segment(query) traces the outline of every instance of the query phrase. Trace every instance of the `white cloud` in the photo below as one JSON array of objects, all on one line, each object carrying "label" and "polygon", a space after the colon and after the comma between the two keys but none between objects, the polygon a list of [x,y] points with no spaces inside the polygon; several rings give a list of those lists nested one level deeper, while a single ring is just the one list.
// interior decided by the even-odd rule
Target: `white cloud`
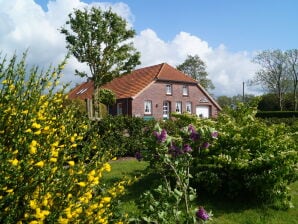
[{"label": "white cloud", "polygon": [[[29,50],[28,61],[29,65],[38,65],[45,70],[50,65],[56,65],[65,57],[66,52],[64,36],[57,30],[64,25],[69,13],[75,8],[84,8],[92,6],[99,6],[105,9],[110,8],[128,21],[129,25],[133,27],[134,17],[130,10],[129,6],[123,3],[94,3],[88,4],[78,0],[63,0],[49,1],[46,12],[32,0],[0,0],[0,51],[4,54],[10,56],[15,52],[20,55],[28,49]],[[151,65],[166,62],[173,66],[180,64],[186,59],[187,55],[193,55],[198,54],[207,66],[207,70],[216,88],[214,92],[217,95],[234,95],[242,92],[242,82],[251,78],[256,70],[256,66],[250,62],[251,55],[247,52],[231,52],[222,45],[213,48],[205,41],[198,37],[185,32],[180,32],[170,41],[166,42],[158,37],[154,31],[148,28],[136,36],[134,40],[135,46],[141,53],[141,58],[142,66]],[[82,82],[82,79],[73,75],[75,69],[88,71],[87,65],[79,64],[73,56],[69,60],[64,72],[65,75],[62,81]]]},{"label": "white cloud", "polygon": [[[199,55],[202,60],[206,63],[208,73],[215,86],[214,95],[228,95],[230,96],[240,94],[242,93],[242,83],[252,78],[257,66],[250,61],[250,55],[246,52],[242,52],[232,53],[227,50],[223,44],[214,49],[208,45],[208,43],[195,36],[185,32],[181,32],[175,36],[173,40],[169,42],[166,42],[160,39],[156,33],[152,29],[148,29],[141,32],[135,39],[135,46],[141,53],[142,66],[151,65],[166,62],[174,66],[181,64],[186,59],[187,55]],[[257,94],[257,92],[247,89],[247,93]]]}]

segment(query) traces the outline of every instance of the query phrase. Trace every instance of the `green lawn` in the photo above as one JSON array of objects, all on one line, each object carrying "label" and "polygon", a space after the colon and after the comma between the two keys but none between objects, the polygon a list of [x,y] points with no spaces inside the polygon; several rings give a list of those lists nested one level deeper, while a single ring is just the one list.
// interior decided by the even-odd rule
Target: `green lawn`
[{"label": "green lawn", "polygon": [[[256,205],[253,206],[245,203],[246,202],[238,203],[201,197],[199,200],[198,204],[204,206],[207,211],[212,210],[214,216],[212,223],[219,224],[293,224],[298,223],[298,181],[290,186],[291,188],[292,201],[295,207],[295,208],[284,211],[276,210]],[[111,161],[112,171],[104,176],[103,180],[106,184],[110,184],[118,180],[122,180],[123,177],[139,177],[139,180],[137,181],[131,186],[127,188],[127,194],[121,198],[122,204],[120,205],[122,210],[131,215],[135,215],[139,214],[139,211],[135,203],[135,202],[145,190],[152,189],[158,178],[158,175],[154,175],[146,176],[142,175],[148,164],[145,162],[139,162],[134,159],[125,159],[121,160]]]}]

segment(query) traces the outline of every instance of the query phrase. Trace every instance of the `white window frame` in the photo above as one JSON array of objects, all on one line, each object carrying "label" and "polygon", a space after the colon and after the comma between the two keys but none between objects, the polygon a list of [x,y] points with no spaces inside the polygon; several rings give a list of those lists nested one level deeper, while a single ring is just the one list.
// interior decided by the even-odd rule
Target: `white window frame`
[{"label": "white window frame", "polygon": [[144,114],[152,114],[152,101],[150,100],[145,100],[144,103]]},{"label": "white window frame", "polygon": [[175,107],[175,112],[181,114],[182,112],[182,102],[181,101],[177,101]]},{"label": "white window frame", "polygon": [[182,95],[184,96],[188,96],[189,94],[189,90],[187,85],[183,85],[182,88]]},{"label": "white window frame", "polygon": [[123,103],[117,103],[117,115],[122,115],[123,113]]},{"label": "white window frame", "polygon": [[166,95],[172,95],[172,90],[173,92],[172,88],[172,84],[166,84]]},{"label": "white window frame", "polygon": [[192,113],[192,102],[188,101],[187,103],[186,101],[186,112],[190,114]]}]

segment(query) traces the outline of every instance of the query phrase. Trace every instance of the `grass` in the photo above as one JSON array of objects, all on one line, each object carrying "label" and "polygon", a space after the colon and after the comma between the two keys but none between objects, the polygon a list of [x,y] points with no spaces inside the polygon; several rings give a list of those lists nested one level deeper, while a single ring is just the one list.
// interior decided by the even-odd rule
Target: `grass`
[{"label": "grass", "polygon": [[[214,215],[212,223],[217,224],[292,224],[298,224],[298,181],[290,185],[291,191],[292,201],[295,207],[286,211],[276,210],[259,205],[255,205],[247,204],[245,201],[241,202],[235,202],[220,200],[217,198],[209,198],[199,197],[198,205],[203,205],[207,211],[212,210]],[[155,174],[144,176],[144,171],[148,165],[146,162],[139,162],[134,159],[126,159],[122,160],[111,161],[112,171],[104,176],[103,181],[107,184],[112,184],[113,182],[122,180],[124,176],[133,178],[134,176],[141,177],[135,183],[127,188],[127,193],[121,199],[122,203],[119,208],[130,216],[135,216],[140,214],[135,202],[141,195],[144,191],[152,189],[158,178]]]}]

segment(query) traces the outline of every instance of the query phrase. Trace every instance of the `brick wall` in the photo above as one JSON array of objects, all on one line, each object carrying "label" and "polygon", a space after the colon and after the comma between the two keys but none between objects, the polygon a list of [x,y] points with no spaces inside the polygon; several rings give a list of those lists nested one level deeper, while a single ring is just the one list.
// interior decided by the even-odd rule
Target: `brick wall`
[{"label": "brick wall", "polygon": [[[157,119],[163,119],[163,101],[169,101],[171,106],[171,112],[176,112],[176,102],[178,101],[182,102],[182,112],[186,112],[186,102],[192,102],[192,114],[196,114],[196,106],[209,106],[210,110],[210,116],[215,117],[217,116],[217,110],[208,97],[201,91],[197,85],[191,84],[188,85],[188,96],[183,96],[182,93],[183,83],[173,83],[157,81],[153,83],[135,97],[132,102],[132,115],[137,116],[144,117],[144,100],[152,100],[152,112],[151,116],[153,116]],[[172,95],[166,95],[166,84],[172,84]]]}]

